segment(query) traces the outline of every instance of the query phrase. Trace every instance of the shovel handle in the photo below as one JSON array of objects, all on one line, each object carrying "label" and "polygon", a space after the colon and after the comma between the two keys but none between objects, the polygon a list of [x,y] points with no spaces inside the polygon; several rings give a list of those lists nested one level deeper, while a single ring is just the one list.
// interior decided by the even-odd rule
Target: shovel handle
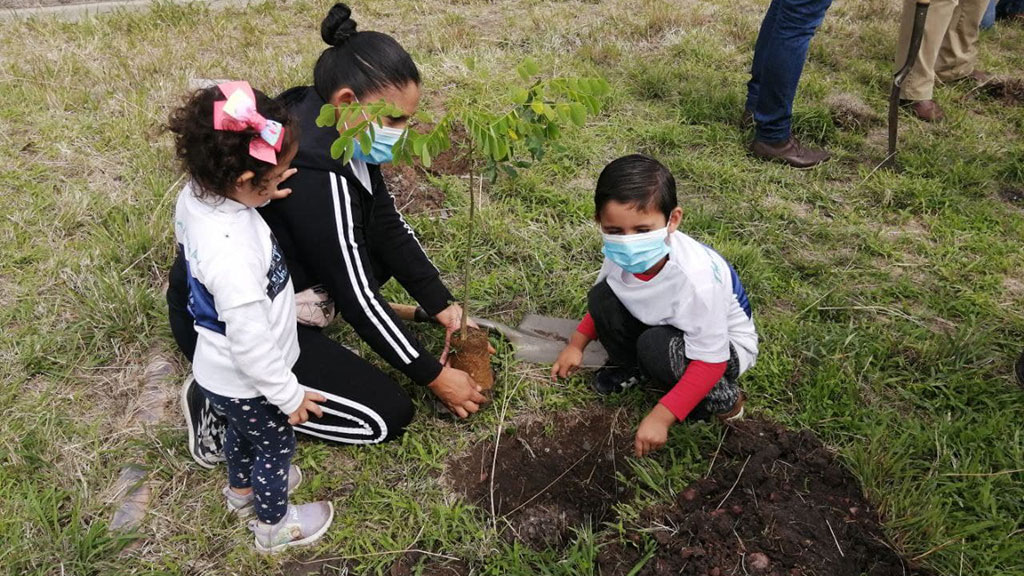
[{"label": "shovel handle", "polygon": [[427,313],[422,307],[393,303],[388,304],[401,320],[417,322],[428,323],[437,321]]}]

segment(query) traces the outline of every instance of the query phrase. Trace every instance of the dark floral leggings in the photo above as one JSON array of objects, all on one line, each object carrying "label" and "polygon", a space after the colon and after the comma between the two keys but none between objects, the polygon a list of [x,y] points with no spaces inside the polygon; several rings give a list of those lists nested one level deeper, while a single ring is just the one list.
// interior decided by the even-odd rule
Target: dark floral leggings
[{"label": "dark floral leggings", "polygon": [[253,488],[255,501],[254,508],[259,521],[275,524],[286,514],[288,501],[288,476],[291,460],[295,452],[295,436],[287,416],[275,405],[262,396],[241,399],[225,397],[211,392],[200,386],[204,394],[218,414],[227,419],[228,423],[224,448],[227,465],[229,485],[234,488]]}]

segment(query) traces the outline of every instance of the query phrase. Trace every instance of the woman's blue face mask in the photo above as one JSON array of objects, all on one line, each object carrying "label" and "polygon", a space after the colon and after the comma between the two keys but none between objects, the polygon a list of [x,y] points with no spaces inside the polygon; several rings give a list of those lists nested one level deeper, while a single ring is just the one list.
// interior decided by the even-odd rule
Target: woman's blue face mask
[{"label": "woman's blue face mask", "polygon": [[602,252],[607,258],[628,272],[635,274],[641,273],[655,266],[670,250],[667,243],[668,235],[668,227],[644,233],[628,235],[610,234],[602,234],[604,245]]},{"label": "woman's blue face mask", "polygon": [[374,127],[374,136],[372,140],[372,147],[368,154],[364,154],[361,147],[357,143],[353,157],[354,158],[370,164],[383,164],[392,162],[393,158],[393,147],[399,140],[405,130],[378,125]]}]

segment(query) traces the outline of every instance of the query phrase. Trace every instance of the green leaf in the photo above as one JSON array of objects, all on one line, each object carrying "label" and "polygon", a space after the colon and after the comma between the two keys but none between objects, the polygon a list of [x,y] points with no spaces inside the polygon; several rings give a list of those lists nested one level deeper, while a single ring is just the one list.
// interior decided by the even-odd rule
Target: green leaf
[{"label": "green leaf", "polygon": [[531,77],[539,73],[540,68],[536,61],[531,57],[527,57],[523,60],[522,65]]},{"label": "green leaf", "polygon": [[432,161],[431,155],[429,150],[426,146],[421,153],[420,158],[421,162],[425,168],[430,168]]},{"label": "green leaf", "polygon": [[358,139],[359,143],[362,153],[368,155],[372,148],[372,138],[367,130],[359,135]]},{"label": "green leaf", "polygon": [[330,104],[324,104],[321,108],[318,116],[316,120],[316,125],[321,127],[334,126],[337,118],[336,108]]},{"label": "green leaf", "polygon": [[342,157],[345,151],[347,145],[350,141],[344,138],[339,138],[334,141],[331,146],[330,151],[332,158],[337,159]]},{"label": "green leaf", "polygon": [[520,77],[523,81],[529,81],[531,77],[525,66],[521,65],[516,68],[516,70]]},{"label": "green leaf", "polygon": [[518,105],[525,105],[529,98],[529,92],[525,89],[521,88],[517,88],[514,92],[512,98],[513,102]]},{"label": "green leaf", "polygon": [[540,101],[533,101],[531,104],[531,108],[535,114],[540,115],[544,113],[545,107],[544,103]]},{"label": "green leaf", "polygon": [[578,126],[584,126],[586,119],[586,109],[581,103],[574,103],[570,105],[570,113],[572,122]]}]

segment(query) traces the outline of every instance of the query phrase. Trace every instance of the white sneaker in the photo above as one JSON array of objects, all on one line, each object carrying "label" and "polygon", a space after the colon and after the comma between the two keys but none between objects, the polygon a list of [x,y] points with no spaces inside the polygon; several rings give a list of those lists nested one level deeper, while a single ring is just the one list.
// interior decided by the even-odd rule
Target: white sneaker
[{"label": "white sneaker", "polygon": [[[230,512],[241,518],[250,517],[254,512],[253,506],[255,498],[252,492],[246,495],[241,495],[234,492],[229,486],[224,486],[223,493],[226,499],[227,507]],[[303,478],[300,468],[293,464],[289,467],[288,482],[288,491],[289,495],[301,485]]]},{"label": "white sneaker", "polygon": [[255,547],[259,553],[277,553],[289,547],[309,545],[320,539],[332,524],[334,512],[333,505],[326,500],[299,505],[289,504],[285,515],[277,524],[266,524],[257,520],[250,520],[249,527],[254,534]]}]

